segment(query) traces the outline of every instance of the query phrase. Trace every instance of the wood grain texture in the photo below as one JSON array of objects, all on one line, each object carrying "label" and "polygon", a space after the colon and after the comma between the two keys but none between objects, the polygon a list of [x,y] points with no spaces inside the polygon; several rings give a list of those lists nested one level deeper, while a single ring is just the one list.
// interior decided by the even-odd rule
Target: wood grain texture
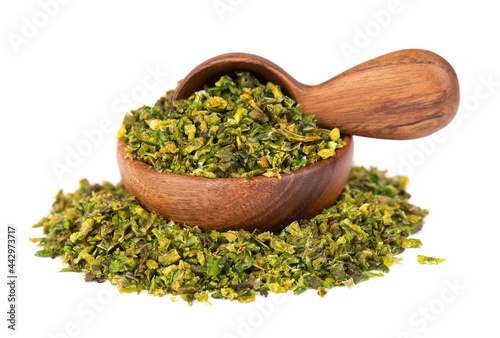
[{"label": "wood grain texture", "polygon": [[286,93],[303,106],[303,114],[314,115],[320,126],[327,128],[337,127],[345,134],[387,139],[413,139],[429,135],[449,124],[457,112],[459,103],[459,88],[458,79],[454,70],[448,62],[434,52],[418,49],[408,49],[387,54],[360,64],[323,83],[311,86],[300,83],[280,67],[268,60],[255,55],[243,53],[228,53],[210,59],[193,69],[179,85],[174,95],[174,99],[186,98],[205,84],[215,80],[222,75],[241,70],[251,71],[261,79],[270,81],[281,86]]},{"label": "wood grain texture", "polygon": [[347,135],[342,135],[346,145],[337,151],[335,157],[321,161],[298,170],[283,174],[281,179],[257,177],[247,181],[241,178],[217,178],[213,179],[168,173],[160,173],[152,169],[148,171],[149,165],[137,160],[125,159],[124,138],[117,141],[117,159],[123,183],[128,192],[134,195],[145,209],[155,211],[164,218],[192,226],[198,226],[204,230],[216,230],[220,231],[244,229],[251,231],[257,229],[264,231],[277,231],[295,220],[311,218],[334,203],[342,191],[347,181],[352,164],[353,150],[352,138]]}]

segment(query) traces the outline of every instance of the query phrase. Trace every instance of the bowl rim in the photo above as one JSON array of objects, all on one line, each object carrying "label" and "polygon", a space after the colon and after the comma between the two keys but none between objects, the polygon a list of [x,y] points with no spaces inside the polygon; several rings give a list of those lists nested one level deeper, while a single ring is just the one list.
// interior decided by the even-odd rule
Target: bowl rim
[{"label": "bowl rim", "polygon": [[282,179],[271,177],[271,178],[261,175],[248,178],[236,177],[232,177],[222,178],[218,177],[214,178],[202,177],[176,173],[166,172],[161,172],[154,169],[154,167],[138,159],[124,158],[127,154],[125,149],[126,143],[125,136],[117,140],[117,160],[129,166],[135,166],[137,170],[143,170],[159,174],[165,174],[171,177],[184,178],[185,180],[204,182],[211,182],[216,185],[218,181],[228,183],[229,180],[236,182],[242,181],[247,182],[258,180],[268,180],[276,179],[281,180],[294,174],[296,175],[306,171],[311,170],[312,166],[323,164],[326,165],[332,162],[336,162],[339,158],[343,158],[344,154],[348,153],[353,144],[353,136],[346,134],[341,134],[340,137],[346,144],[342,147],[337,149],[334,156],[326,159],[322,159],[312,164],[307,165],[298,169],[283,173],[280,173]]}]

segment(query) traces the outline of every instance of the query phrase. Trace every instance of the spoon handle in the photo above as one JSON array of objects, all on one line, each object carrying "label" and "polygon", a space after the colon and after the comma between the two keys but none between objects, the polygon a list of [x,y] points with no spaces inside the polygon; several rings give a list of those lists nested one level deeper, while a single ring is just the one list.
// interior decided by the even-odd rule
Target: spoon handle
[{"label": "spoon handle", "polygon": [[314,115],[319,125],[330,128],[338,127],[343,133],[385,139],[411,139],[430,135],[447,125],[453,118],[458,110],[459,100],[459,88],[457,76],[451,65],[440,56],[430,51],[415,49],[406,49],[386,54],[358,65],[321,84],[310,86],[295,82],[294,94],[296,100],[304,106],[304,114]]}]

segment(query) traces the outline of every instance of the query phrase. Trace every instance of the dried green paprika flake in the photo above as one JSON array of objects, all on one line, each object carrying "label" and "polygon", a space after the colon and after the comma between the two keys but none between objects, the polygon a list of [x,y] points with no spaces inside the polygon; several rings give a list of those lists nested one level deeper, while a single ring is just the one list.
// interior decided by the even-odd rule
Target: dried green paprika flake
[{"label": "dried green paprika flake", "polygon": [[[401,259],[395,256],[409,248],[420,246],[421,241],[407,238],[420,230],[427,211],[409,203],[405,188],[408,181],[405,177],[388,177],[385,173],[374,168],[353,167],[348,182],[336,203],[311,219],[295,221],[278,233],[252,231],[202,231],[196,227],[188,227],[166,220],[142,208],[136,199],[126,191],[121,183],[114,185],[106,182],[92,185],[86,180],[80,181],[80,189],[68,194],[58,193],[49,215],[34,226],[43,228],[44,237],[32,239],[42,248],[34,254],[43,257],[61,257],[67,267],[64,271],[85,272],[85,280],[101,282],[108,280],[122,292],[147,292],[155,296],[176,295],[190,303],[197,301],[208,303],[209,297],[250,302],[259,294],[265,296],[270,292],[279,293],[291,291],[298,294],[313,288],[322,298],[330,288],[338,286],[351,287],[362,281],[388,273],[391,265]],[[433,260],[422,256],[428,264]]]},{"label": "dried green paprika flake", "polygon": [[160,172],[175,173],[212,178],[267,176],[280,178],[282,174],[334,156],[335,151],[344,145],[337,127],[331,130],[318,128],[312,116],[303,116],[301,106],[281,92],[280,87],[271,83],[263,84],[248,72],[242,72],[233,77],[223,75],[212,87],[206,86],[187,99],[172,102],[172,91],[167,92],[153,107],[144,106],[125,115],[123,123],[116,137],[126,139],[127,157],[143,161]]},{"label": "dried green paprika flake", "polygon": [[446,261],[446,258],[438,258],[430,257],[422,255],[418,255],[417,258],[419,264],[431,264],[436,265],[445,261]]}]

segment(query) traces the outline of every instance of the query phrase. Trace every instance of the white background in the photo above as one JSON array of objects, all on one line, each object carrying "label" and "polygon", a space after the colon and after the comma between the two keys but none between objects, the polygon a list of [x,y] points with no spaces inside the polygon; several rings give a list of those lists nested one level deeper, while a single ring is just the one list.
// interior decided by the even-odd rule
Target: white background
[{"label": "white background", "polygon": [[[499,155],[500,59],[498,10],[493,7],[494,1],[373,0],[369,1],[262,1],[240,0],[175,1],[70,1],[28,0],[24,1],[2,1],[0,10],[1,34],[0,90],[1,104],[0,145],[2,150],[0,209],[1,234],[0,269],[0,331],[14,337],[171,336],[175,334],[210,337],[342,336],[399,337],[498,337],[498,243],[500,237],[498,163]],[[196,304],[190,308],[185,302],[143,295],[118,294],[110,284],[84,283],[82,274],[56,273],[62,267],[59,259],[43,259],[32,256],[37,249],[27,238],[41,236],[41,230],[30,226],[46,215],[59,188],[69,193],[77,188],[79,179],[85,177],[94,182],[106,180],[116,183],[120,180],[115,158],[115,136],[125,110],[152,103],[199,63],[215,55],[233,51],[254,53],[274,61],[303,83],[318,84],[365,60],[406,47],[432,50],[448,60],[457,72],[461,87],[461,107],[455,120],[438,136],[409,141],[392,141],[355,138],[355,162],[409,176],[412,203],[431,210],[423,230],[415,237],[423,240],[423,247],[405,251],[402,264],[394,266],[387,276],[359,284],[352,289],[334,288],[322,299],[313,290],[295,298],[291,293],[246,304],[216,300],[212,306]],[[7,330],[7,277],[6,228],[9,223],[17,226],[18,268],[17,332]],[[438,266],[418,265],[417,254],[448,258]]]}]

